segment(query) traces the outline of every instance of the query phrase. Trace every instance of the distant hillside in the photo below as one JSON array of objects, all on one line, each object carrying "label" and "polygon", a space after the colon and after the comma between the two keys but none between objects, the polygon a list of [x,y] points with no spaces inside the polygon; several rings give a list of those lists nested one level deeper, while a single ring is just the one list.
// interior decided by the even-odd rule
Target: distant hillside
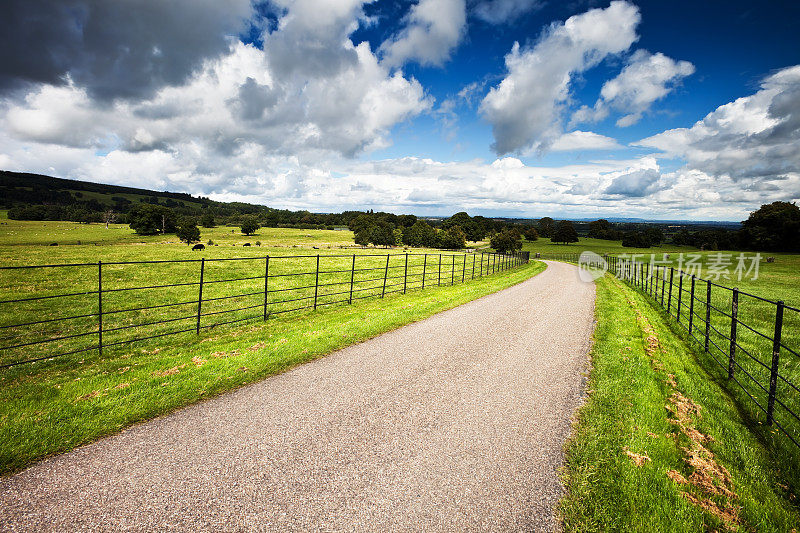
[{"label": "distant hillside", "polygon": [[184,193],[164,192],[114,185],[108,185],[82,181],[57,178],[38,174],[0,171],[0,205],[9,208],[20,205],[43,204],[69,205],[78,202],[87,202],[94,200],[103,206],[111,208],[116,204],[129,202],[158,203],[173,207],[181,206],[200,207],[204,204],[208,205],[214,203],[207,198],[197,197]]}]

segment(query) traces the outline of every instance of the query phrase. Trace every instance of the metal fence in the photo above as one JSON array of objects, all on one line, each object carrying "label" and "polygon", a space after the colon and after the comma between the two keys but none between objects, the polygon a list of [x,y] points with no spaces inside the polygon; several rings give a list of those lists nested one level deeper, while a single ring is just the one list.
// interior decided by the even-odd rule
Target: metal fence
[{"label": "metal fence", "polygon": [[[775,426],[793,443],[800,448],[800,330],[800,309],[711,281],[670,266],[632,260],[612,255],[605,255],[609,272],[649,296],[693,338],[720,368],[723,380],[734,382],[745,395],[741,397],[752,416],[769,426]],[[537,254],[537,257],[577,263],[579,254]]]},{"label": "metal fence", "polygon": [[181,333],[199,333],[222,325],[255,320],[265,320],[274,315],[340,304],[433,286],[452,285],[512,268],[528,262],[528,253],[498,254],[407,253],[403,254],[295,255],[216,259],[194,259],[163,261],[131,261],[0,267],[0,369],[87,353],[103,356],[104,349]]}]

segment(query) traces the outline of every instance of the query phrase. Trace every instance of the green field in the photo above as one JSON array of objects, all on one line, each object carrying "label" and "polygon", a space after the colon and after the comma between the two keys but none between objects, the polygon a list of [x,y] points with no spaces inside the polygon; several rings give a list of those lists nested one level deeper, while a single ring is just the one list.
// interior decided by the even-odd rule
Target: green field
[{"label": "green field", "polygon": [[[527,265],[501,274],[485,276],[497,264],[481,261],[488,256],[430,251],[406,255],[402,250],[340,249],[353,243],[351,232],[283,229],[263,229],[249,238],[227,228],[215,228],[203,234],[220,244],[194,253],[186,245],[161,238],[140,238],[121,226],[9,221],[0,226],[0,255],[3,266],[92,262],[71,267],[0,270],[0,299],[37,298],[0,307],[2,325],[38,322],[29,326],[0,329],[4,347],[58,338],[52,342],[3,350],[0,365],[88,348],[62,357],[0,370],[0,472],[14,471],[45,455],[63,451],[140,421],[281,371],[293,366],[526,279],[544,269],[541,263]],[[92,237],[98,244],[45,246],[50,230],[73,235],[84,243]],[[102,261],[103,353],[98,354],[98,261]],[[202,316],[197,322],[200,266],[204,274]],[[269,254],[268,299],[263,298]],[[183,330],[169,337],[129,341]],[[117,264],[122,261],[157,261],[151,263]],[[66,298],[43,298],[68,293],[76,294]],[[262,246],[241,247],[261,239]]]},{"label": "green field", "polygon": [[644,295],[608,275],[597,282],[596,325],[588,401],[580,411],[572,439],[566,449],[567,465],[564,476],[567,495],[559,507],[566,531],[792,531],[800,521],[796,469],[787,466],[785,450],[776,450],[751,431],[753,423],[715,377],[712,361],[692,349],[665,316]]},{"label": "green field", "polygon": [[[680,302],[680,329],[688,333],[690,315],[692,315],[691,332],[700,341],[695,347],[705,350],[705,326],[708,283],[700,279],[712,279],[711,294],[709,340],[709,352],[716,360],[716,368],[709,369],[716,378],[725,380],[732,395],[737,398],[742,407],[759,426],[766,420],[765,410],[767,406],[777,306],[756,297],[784,303],[800,310],[800,254],[761,254],[757,276],[752,273],[739,277],[735,272],[740,252],[703,251],[665,246],[646,249],[621,248],[620,243],[593,239],[584,239],[569,246],[549,244],[547,238],[533,243],[526,243],[525,249],[541,252],[543,258],[557,258],[559,254],[578,254],[586,249],[602,255],[608,253],[646,263],[645,268],[656,275],[644,283],[646,290],[670,308],[670,312],[677,320]],[[800,313],[787,308],[783,313],[782,343],[784,347],[779,362],[779,376],[776,387],[775,420],[796,441],[800,442],[800,422],[794,414],[800,411],[800,357],[790,351],[800,353]],[[775,449],[788,456],[792,464],[800,465],[800,449],[778,430],[772,426],[760,432],[764,438],[775,442]],[[732,379],[726,378],[730,349],[732,291],[722,287],[738,288],[741,292],[738,299],[737,348]],[[691,276],[685,277],[681,286],[680,275],[675,275],[670,286],[670,267],[681,268],[696,275],[694,308],[691,307]],[[744,267],[749,268],[756,253],[747,251]],[[722,272],[714,274],[714,264],[728,270],[727,278]],[[767,256],[774,257],[774,262],[766,263]],[[664,254],[669,254],[669,260],[665,260]]]}]

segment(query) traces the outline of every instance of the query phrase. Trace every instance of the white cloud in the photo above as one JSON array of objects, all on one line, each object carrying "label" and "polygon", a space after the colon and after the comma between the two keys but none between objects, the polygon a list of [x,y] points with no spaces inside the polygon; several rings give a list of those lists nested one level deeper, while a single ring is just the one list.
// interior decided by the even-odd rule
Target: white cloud
[{"label": "white cloud", "polygon": [[[132,151],[158,150],[178,154],[197,144],[203,151],[225,157],[243,150],[249,144],[258,144],[265,153],[316,157],[327,152],[351,155],[389,145],[388,133],[394,125],[431,107],[431,102],[417,80],[405,78],[400,70],[392,73],[378,61],[366,42],[355,46],[347,36],[356,28],[361,3],[336,3],[328,9],[309,9],[309,1],[293,4],[276,29],[264,37],[264,50],[238,42],[232,45],[226,55],[208,60],[183,84],[161,88],[152,98],[142,101],[116,100],[110,104],[94,101],[86,89],[73,84],[57,87],[45,84],[29,93],[22,102],[6,100],[0,110],[0,126],[20,140],[110,151],[116,149]],[[304,41],[299,37],[312,27],[314,38]]]},{"label": "white cloud", "polygon": [[499,24],[508,22],[525,14],[543,7],[544,2],[540,0],[481,0],[474,5],[472,12],[476,17],[491,24]]},{"label": "white cloud", "polygon": [[441,66],[450,56],[451,51],[459,44],[465,32],[466,26],[466,9],[465,0],[420,0],[411,9],[404,21],[406,26],[399,32],[381,44],[380,49],[383,55],[383,61],[390,66],[400,66],[409,61],[415,61],[423,65]]},{"label": "white cloud", "polygon": [[516,43],[505,59],[507,74],[499,85],[491,89],[481,104],[481,112],[492,126],[495,141],[493,147],[496,153],[545,151],[562,133],[561,119],[565,106],[569,99],[572,76],[596,65],[606,57],[627,50],[637,39],[636,28],[640,20],[639,10],[629,2],[615,1],[606,9],[594,9],[580,15],[573,16],[561,24],[552,25],[532,49],[523,49]]},{"label": "white cloud", "polygon": [[644,113],[649,110],[652,104],[668,95],[682,79],[694,73],[695,67],[688,61],[676,61],[660,53],[652,54],[645,50],[638,50],[631,57],[618,76],[604,83],[600,97],[592,108],[583,105],[573,116],[571,123],[592,122],[604,119],[609,113],[610,108],[626,114],[616,121],[618,127],[628,127],[639,121]]},{"label": "white cloud", "polygon": [[783,69],[765,78],[761,84],[761,89],[754,94],[721,106],[691,127],[669,130],[642,140],[635,144],[663,151],[664,156],[685,159],[689,168],[713,177],[731,179],[740,183],[740,187],[751,187],[766,180],[783,181],[782,188],[787,199],[800,196],[795,180],[800,174],[800,112],[800,65]]},{"label": "white cloud", "polygon": [[562,135],[553,141],[549,149],[554,152],[561,151],[603,150],[611,150],[623,148],[615,139],[592,132],[577,130]]},{"label": "white cloud", "polygon": [[656,169],[640,169],[617,176],[612,182],[604,191],[606,194],[610,194],[633,197],[642,197],[654,191],[660,177],[660,172]]}]

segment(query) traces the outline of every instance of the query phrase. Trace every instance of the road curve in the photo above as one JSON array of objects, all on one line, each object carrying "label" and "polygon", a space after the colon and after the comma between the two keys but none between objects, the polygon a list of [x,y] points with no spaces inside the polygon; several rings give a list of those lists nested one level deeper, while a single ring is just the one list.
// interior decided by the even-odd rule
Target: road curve
[{"label": "road curve", "polygon": [[580,404],[593,324],[594,285],[579,281],[575,266],[550,262],[546,271],[523,283],[335,353],[285,373],[129,429],[117,435],[43,461],[14,476],[0,479],[0,529],[13,531],[144,530],[322,530],[326,531],[405,530],[551,530],[557,525],[552,512],[562,490],[556,474],[562,463],[562,446],[569,433],[571,416]]}]

